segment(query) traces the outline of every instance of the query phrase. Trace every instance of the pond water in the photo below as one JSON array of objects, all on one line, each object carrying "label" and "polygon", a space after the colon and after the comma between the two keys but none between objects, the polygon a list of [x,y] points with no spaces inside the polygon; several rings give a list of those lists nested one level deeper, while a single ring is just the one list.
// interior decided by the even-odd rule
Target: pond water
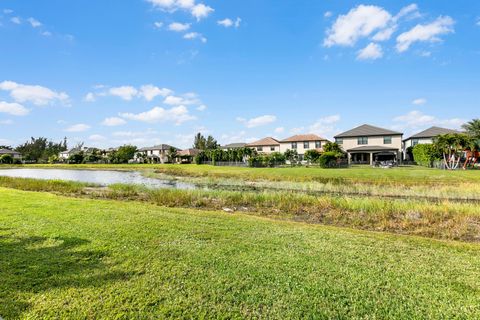
[{"label": "pond water", "polygon": [[63,180],[97,184],[102,186],[106,186],[119,183],[124,184],[130,184],[141,185],[152,188],[192,189],[197,187],[193,184],[169,180],[163,180],[145,177],[139,171],[120,171],[98,170],[81,170],[59,169],[25,169],[0,169],[0,176],[41,179],[48,180]]}]

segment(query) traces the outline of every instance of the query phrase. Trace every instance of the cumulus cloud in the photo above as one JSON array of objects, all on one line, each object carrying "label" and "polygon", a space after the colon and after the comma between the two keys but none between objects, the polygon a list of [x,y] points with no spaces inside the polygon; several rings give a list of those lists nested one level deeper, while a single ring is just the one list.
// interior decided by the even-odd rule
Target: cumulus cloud
[{"label": "cumulus cloud", "polygon": [[7,103],[9,102],[0,101],[0,113],[5,113],[16,116],[23,116],[29,114],[30,111],[22,105],[18,103]]},{"label": "cumulus cloud", "polygon": [[423,98],[416,98],[418,99],[414,99],[412,102],[412,104],[417,105],[423,105],[427,103],[427,99]]},{"label": "cumulus cloud", "polygon": [[90,135],[89,138],[90,141],[99,142],[97,141],[102,141],[106,140],[106,137],[103,136],[98,134],[93,134],[95,135]]},{"label": "cumulus cloud", "polygon": [[357,58],[359,60],[375,60],[380,58],[383,57],[383,53],[382,48],[381,46],[373,42],[369,44],[364,48],[358,51]]},{"label": "cumulus cloud", "polygon": [[126,122],[124,119],[117,117],[108,117],[110,118],[106,118],[102,123],[102,125],[106,126],[110,126],[110,127],[114,126],[118,126],[126,124]]},{"label": "cumulus cloud", "polygon": [[169,12],[173,12],[179,10],[187,11],[194,17],[198,20],[205,18],[214,11],[214,9],[202,3],[197,3],[196,0],[146,0],[153,5],[153,7],[161,9]]},{"label": "cumulus cloud", "polygon": [[169,89],[165,88],[160,88],[155,86],[151,84],[147,84],[149,85],[145,85],[141,86],[139,94],[141,96],[147,101],[151,101],[158,96],[166,97],[167,96],[173,93],[173,91]]},{"label": "cumulus cloud", "polygon": [[308,127],[309,131],[309,132],[317,134],[323,137],[330,136],[328,137],[332,136],[339,131],[336,126],[341,119],[341,115],[335,114],[337,115],[332,115],[320,118],[315,122]]},{"label": "cumulus cloud", "polygon": [[155,107],[148,111],[136,114],[130,113],[121,113],[120,116],[124,118],[134,120],[151,123],[166,122],[172,122],[179,125],[187,121],[195,120],[195,117],[190,114],[188,110],[185,106],[181,105],[182,106],[173,107],[170,109],[165,109],[161,107]]},{"label": "cumulus cloud", "polygon": [[286,130],[285,129],[284,127],[279,127],[275,128],[274,132],[278,134],[282,133]]},{"label": "cumulus cloud", "polygon": [[109,88],[105,86],[96,86],[96,89],[105,90],[101,91],[87,93],[83,100],[90,102],[94,102],[97,97],[104,96],[115,96],[127,101],[131,101],[135,97],[139,98],[143,98],[148,101],[152,101],[154,99],[159,96],[164,97],[173,94],[173,91],[167,88],[162,88],[155,86],[152,84],[143,85],[138,89],[132,86],[125,86],[113,87]]},{"label": "cumulus cloud", "polygon": [[21,17],[13,17],[9,20],[13,23],[16,24],[21,24],[22,22],[20,18]]},{"label": "cumulus cloud", "polygon": [[440,16],[434,21],[428,24],[418,24],[410,30],[399,35],[396,40],[397,40],[396,48],[398,52],[403,52],[408,50],[413,43],[418,42],[437,42],[441,41],[440,36],[454,32],[453,26],[455,22],[451,17],[447,16]]},{"label": "cumulus cloud", "polygon": [[76,124],[69,127],[64,130],[67,132],[83,132],[89,130],[91,127],[89,125],[81,123],[82,124]]},{"label": "cumulus cloud", "polygon": [[124,100],[129,101],[134,97],[137,95],[138,91],[137,89],[131,86],[119,86],[121,87],[116,87],[110,88],[108,92],[109,92],[110,95],[119,97]]},{"label": "cumulus cloud", "polygon": [[88,102],[92,102],[96,101],[96,98],[94,93],[90,92],[86,94],[84,98],[84,101]]},{"label": "cumulus cloud", "polygon": [[394,127],[396,129],[416,129],[425,128],[431,126],[440,126],[447,127],[455,129],[459,127],[467,121],[459,118],[441,119],[432,115],[428,115],[421,112],[422,111],[414,110],[406,114],[395,117],[393,120],[396,124]]},{"label": "cumulus cloud", "polygon": [[203,43],[206,43],[208,39],[201,34],[196,32],[191,32],[184,35],[183,38],[188,40],[201,39],[199,40]]},{"label": "cumulus cloud", "polygon": [[331,11],[327,11],[324,13],[324,17],[326,18],[330,18],[333,14]]},{"label": "cumulus cloud", "polygon": [[273,123],[277,120],[277,117],[273,115],[264,115],[262,116],[261,116],[249,119],[239,118],[237,118],[237,121],[244,123],[244,125],[248,128],[252,128],[267,125]]},{"label": "cumulus cloud", "polygon": [[235,28],[239,28],[242,20],[240,19],[242,18],[237,17],[234,22],[232,19],[228,18],[226,18],[222,20],[217,21],[217,24],[223,26],[227,28],[234,26]]},{"label": "cumulus cloud", "polygon": [[158,22],[154,22],[153,25],[156,29],[158,29],[162,28],[164,24],[162,23],[164,22],[156,21]]},{"label": "cumulus cloud", "polygon": [[69,104],[69,96],[64,92],[57,92],[46,87],[41,86],[37,85],[29,85],[21,84],[11,81],[4,81],[0,83],[0,90],[8,91],[10,95],[15,101],[20,103],[29,102],[41,106],[51,104],[55,102],[59,102],[63,104]]},{"label": "cumulus cloud", "polygon": [[207,108],[207,106],[205,105],[201,105],[197,107],[196,110],[201,111],[205,111]]},{"label": "cumulus cloud", "polygon": [[198,96],[194,93],[188,93],[182,96],[175,96],[171,95],[166,97],[163,102],[164,104],[171,105],[192,105],[201,104],[201,102],[198,98]]},{"label": "cumulus cloud", "polygon": [[37,28],[42,26],[42,23],[41,23],[37,20],[34,18],[31,17],[27,19],[27,20],[33,28]]},{"label": "cumulus cloud", "polygon": [[189,29],[190,29],[190,24],[186,23],[184,24],[177,22],[172,22],[174,23],[169,24],[168,28],[170,31],[181,32],[185,31]]}]

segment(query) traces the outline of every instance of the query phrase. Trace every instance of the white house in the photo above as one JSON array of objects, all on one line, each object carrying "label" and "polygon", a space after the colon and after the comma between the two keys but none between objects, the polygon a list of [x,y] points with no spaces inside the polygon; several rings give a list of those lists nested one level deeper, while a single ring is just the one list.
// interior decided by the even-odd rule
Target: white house
[{"label": "white house", "polygon": [[388,160],[395,161],[401,161],[402,157],[402,139],[403,133],[398,132],[365,124],[348,131],[341,133],[335,136],[335,140],[348,155],[348,159],[349,163],[360,164],[368,164],[373,165],[375,161],[384,161]]},{"label": "white house", "polygon": [[305,134],[301,135],[295,135],[280,141],[280,152],[284,153],[288,150],[296,150],[299,156],[299,160],[303,162],[304,155],[307,150],[316,150],[320,152],[324,151],[322,150],[323,146],[330,141],[326,139],[314,134]]},{"label": "white house", "polygon": [[247,147],[255,149],[258,153],[262,153],[267,154],[275,152],[280,152],[280,142],[277,140],[271,137],[266,137],[266,138],[250,143],[246,145]]},{"label": "white house", "polygon": [[[170,162],[171,159],[169,157],[170,153],[170,149],[173,148],[177,150],[181,150],[179,149],[171,146],[167,144],[161,144],[151,147],[147,147],[139,149],[139,153],[143,154],[143,155],[149,162],[154,163],[162,163],[162,164]],[[135,157],[135,161],[144,160],[138,158],[136,154]]]},{"label": "white house", "polygon": [[433,140],[440,135],[454,133],[460,133],[462,132],[453,129],[443,128],[434,126],[415,134],[406,139],[403,140],[403,152],[406,160],[407,156],[407,150],[409,147],[413,147],[418,144],[433,144]]}]

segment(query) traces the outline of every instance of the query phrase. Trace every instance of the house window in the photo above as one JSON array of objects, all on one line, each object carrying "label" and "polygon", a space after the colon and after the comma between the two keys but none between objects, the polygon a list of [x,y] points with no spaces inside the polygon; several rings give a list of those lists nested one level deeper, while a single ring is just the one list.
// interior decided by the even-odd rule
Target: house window
[{"label": "house window", "polygon": [[412,139],[412,146],[417,146],[415,145],[419,144],[419,139]]},{"label": "house window", "polygon": [[392,137],[390,136],[384,136],[383,141],[384,144],[392,144]]},{"label": "house window", "polygon": [[358,137],[357,142],[358,145],[367,145],[368,143],[368,137]]},{"label": "house window", "polygon": [[335,138],[336,143],[340,145],[344,144],[343,143],[343,138]]},{"label": "house window", "polygon": [[304,149],[309,149],[309,142],[304,142]]},{"label": "house window", "polygon": [[275,151],[275,147],[270,147],[270,151]]},{"label": "house window", "polygon": [[315,141],[315,147],[316,149],[320,149],[321,147],[321,141]]},{"label": "house window", "polygon": [[257,147],[257,151],[261,152],[262,150],[263,152],[263,147]]},{"label": "house window", "polygon": [[292,142],[291,146],[293,150],[296,150],[297,148],[297,143],[296,142]]}]

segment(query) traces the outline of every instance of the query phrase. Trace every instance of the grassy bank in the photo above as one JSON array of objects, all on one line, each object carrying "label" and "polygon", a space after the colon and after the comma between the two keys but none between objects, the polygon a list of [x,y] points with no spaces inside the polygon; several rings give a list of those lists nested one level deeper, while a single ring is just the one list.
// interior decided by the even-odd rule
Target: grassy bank
[{"label": "grassy bank", "polygon": [[232,191],[150,189],[129,185],[114,185],[108,188],[93,188],[83,184],[64,182],[55,182],[27,179],[0,177],[0,186],[32,191],[46,191],[64,195],[105,199],[144,201],[161,206],[216,210],[222,210],[242,212],[246,214],[295,221],[349,227],[360,229],[419,235],[428,237],[476,242],[480,241],[480,205],[473,203],[457,203],[446,201],[434,202],[415,200],[403,200],[342,196],[316,196],[292,192],[257,191],[256,192]]},{"label": "grassy bank", "polygon": [[264,318],[279,319],[300,318],[419,318],[425,319],[452,318],[478,318],[480,314],[480,288],[477,280],[480,276],[480,251],[478,245],[443,242],[412,237],[398,236],[268,220],[243,215],[161,208],[142,203],[66,198],[49,194],[0,189],[0,256],[9,258],[0,260],[0,314],[4,319],[23,318],[230,318]]}]

